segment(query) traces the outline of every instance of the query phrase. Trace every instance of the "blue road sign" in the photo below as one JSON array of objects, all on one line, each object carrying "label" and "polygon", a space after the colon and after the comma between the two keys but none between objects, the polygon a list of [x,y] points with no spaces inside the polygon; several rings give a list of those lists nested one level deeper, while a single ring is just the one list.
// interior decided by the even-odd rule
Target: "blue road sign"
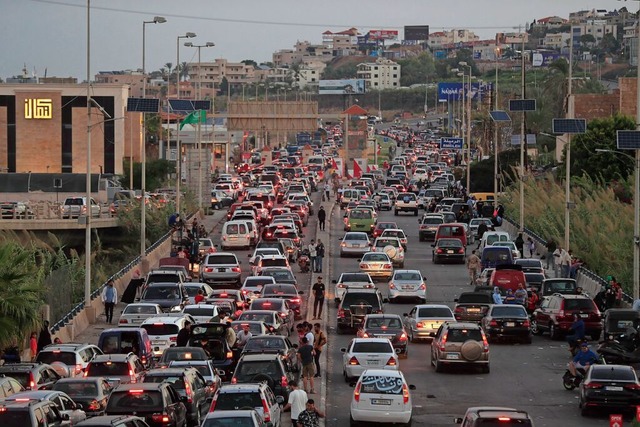
[{"label": "blue road sign", "polygon": [[443,149],[462,149],[463,147],[463,138],[458,138],[450,137],[448,138],[441,138],[440,141],[440,148]]},{"label": "blue road sign", "polygon": [[388,137],[384,137],[383,140],[386,144],[389,140],[389,138]]}]

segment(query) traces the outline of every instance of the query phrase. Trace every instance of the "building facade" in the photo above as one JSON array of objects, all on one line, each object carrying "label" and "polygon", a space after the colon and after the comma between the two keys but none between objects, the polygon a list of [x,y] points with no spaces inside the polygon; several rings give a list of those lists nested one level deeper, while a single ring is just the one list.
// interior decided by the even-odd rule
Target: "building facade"
[{"label": "building facade", "polygon": [[[65,84],[0,84],[0,171],[6,172],[59,173],[87,173],[87,147],[89,118],[87,112],[87,85]],[[141,140],[140,127],[140,113],[125,113],[130,86],[119,84],[93,84],[91,98],[95,101],[91,111],[91,167],[91,173],[122,174],[123,158],[139,153]],[[130,138],[125,141],[125,134]]]},{"label": "building facade", "polygon": [[357,65],[357,79],[365,79],[365,89],[391,89],[400,88],[401,66],[397,63],[387,59],[380,58],[373,63],[362,63]]}]

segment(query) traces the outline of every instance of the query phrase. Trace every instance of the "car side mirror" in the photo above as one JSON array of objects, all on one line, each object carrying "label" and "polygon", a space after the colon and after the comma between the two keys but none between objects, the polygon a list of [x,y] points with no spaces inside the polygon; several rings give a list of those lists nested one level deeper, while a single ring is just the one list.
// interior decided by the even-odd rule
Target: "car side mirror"
[{"label": "car side mirror", "polygon": [[298,291],[298,295],[304,295],[304,291]]},{"label": "car side mirror", "polygon": [[436,246],[437,245],[433,244],[430,246],[435,248]]},{"label": "car side mirror", "polygon": [[185,405],[188,401],[189,400],[189,396],[185,396],[187,395],[183,396],[180,396],[179,398],[180,402],[185,403]]},{"label": "car side mirror", "polygon": [[250,258],[252,257],[252,254],[247,254],[247,257]]},{"label": "car side mirror", "polygon": [[61,420],[65,421],[69,421],[70,419],[70,418],[69,414],[65,413],[62,413],[60,414]]},{"label": "car side mirror", "polygon": [[347,349],[345,348],[340,348],[340,350],[342,353],[346,353]]},{"label": "car side mirror", "polygon": [[225,371],[221,369],[216,369],[215,372],[218,376],[223,377],[226,375]]},{"label": "car side mirror", "polygon": [[383,298],[382,301],[384,303],[389,303],[389,299],[387,298]]},{"label": "car side mirror", "polygon": [[455,302],[457,303],[459,300],[458,298],[455,298],[454,301]]},{"label": "car side mirror", "polygon": [[238,264],[242,264],[242,261],[238,261]]},{"label": "car side mirror", "polygon": [[276,402],[279,404],[283,404],[284,402],[284,397],[282,396],[276,396]]},{"label": "car side mirror", "polygon": [[74,407],[75,410],[83,410],[84,408],[82,404],[76,403]]},{"label": "car side mirror", "polygon": [[462,424],[463,420],[463,418],[461,417],[456,417],[458,418],[454,418],[453,422],[455,423],[453,424]]},{"label": "car side mirror", "polygon": [[408,317],[408,313],[403,313],[404,318],[405,317]]}]

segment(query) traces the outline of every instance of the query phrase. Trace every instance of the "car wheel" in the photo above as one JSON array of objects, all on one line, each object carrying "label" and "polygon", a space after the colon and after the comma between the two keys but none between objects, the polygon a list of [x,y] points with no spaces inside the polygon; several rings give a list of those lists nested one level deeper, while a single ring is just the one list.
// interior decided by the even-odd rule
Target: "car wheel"
[{"label": "car wheel", "polygon": [[542,332],[538,326],[538,324],[536,320],[534,319],[532,319],[530,323],[530,328],[533,335],[542,335]]},{"label": "car wheel", "polygon": [[556,326],[552,321],[549,325],[549,334],[551,339],[554,340],[559,340],[560,338],[560,334]]},{"label": "car wheel", "polygon": [[197,408],[196,412],[196,416],[194,426],[199,426],[202,424],[201,421],[201,413],[200,408]]},{"label": "car wheel", "polygon": [[414,212],[414,216],[418,216],[418,212],[419,213],[417,208]]},{"label": "car wheel", "polygon": [[345,256],[345,255],[341,250],[340,254],[340,258],[344,258]]},{"label": "car wheel", "polygon": [[439,361],[440,360],[436,358],[434,364],[435,372],[439,372],[437,373],[443,372],[443,368]]},{"label": "car wheel", "polygon": [[422,304],[426,304],[427,301],[426,298],[419,298],[419,303]]},{"label": "car wheel", "polygon": [[398,210],[396,210],[398,209],[394,210],[394,216],[398,216]]},{"label": "car wheel", "polygon": [[359,425],[359,423],[353,419],[351,415],[350,416],[350,427],[354,427]]},{"label": "car wheel", "polygon": [[405,424],[405,427],[411,427],[412,425],[412,419],[410,419],[408,423]]},{"label": "car wheel", "polygon": [[587,406],[586,405],[582,405],[581,410],[581,416],[585,417],[589,416],[589,410]]},{"label": "car wheel", "polygon": [[346,383],[349,383],[350,382],[350,378],[347,374],[346,371],[343,371],[343,376]]},{"label": "car wheel", "polygon": [[423,236],[419,236],[419,240],[420,242],[424,242],[425,240]]},{"label": "car wheel", "polygon": [[432,258],[432,263],[434,264],[438,264],[438,261],[436,257],[434,255]]}]

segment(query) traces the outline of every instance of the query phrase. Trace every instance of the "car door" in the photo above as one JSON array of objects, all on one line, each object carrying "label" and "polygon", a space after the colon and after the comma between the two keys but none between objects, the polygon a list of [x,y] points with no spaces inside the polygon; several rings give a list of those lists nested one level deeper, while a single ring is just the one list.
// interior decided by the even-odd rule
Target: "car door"
[{"label": "car door", "polygon": [[410,311],[407,316],[404,317],[404,326],[406,330],[414,330],[417,321],[416,319],[417,311],[416,307],[415,307],[410,310]]},{"label": "car door", "polygon": [[541,328],[545,328],[548,324],[550,317],[550,306],[553,299],[551,298],[545,298],[536,312],[535,319],[539,329]]},{"label": "car door", "polygon": [[209,406],[208,404],[212,396],[209,387],[206,386],[206,382],[203,376],[198,372],[196,370],[191,378],[191,384],[192,390],[194,394],[194,400],[199,402],[199,408],[201,416],[205,417]]},{"label": "car door", "polygon": [[444,325],[441,325],[438,329],[432,341],[431,346],[431,356],[432,360],[436,360],[438,357],[437,353],[437,349],[440,344],[440,342]]},{"label": "car door", "polygon": [[281,416],[281,407],[278,403],[276,398],[273,392],[270,388],[266,388],[266,396],[269,407],[272,415],[272,419],[276,420],[280,420]]},{"label": "car door", "polygon": [[59,402],[54,402],[58,408],[61,414],[66,414],[68,415],[72,425],[74,425],[87,418],[84,411],[76,406],[76,405],[70,398],[63,395],[59,395],[54,398]]},{"label": "car door", "polygon": [[178,426],[185,425],[186,421],[186,408],[184,404],[175,390],[171,387],[166,387],[163,391],[164,401],[165,399],[167,413],[173,414],[172,418],[176,421],[175,425]]}]

